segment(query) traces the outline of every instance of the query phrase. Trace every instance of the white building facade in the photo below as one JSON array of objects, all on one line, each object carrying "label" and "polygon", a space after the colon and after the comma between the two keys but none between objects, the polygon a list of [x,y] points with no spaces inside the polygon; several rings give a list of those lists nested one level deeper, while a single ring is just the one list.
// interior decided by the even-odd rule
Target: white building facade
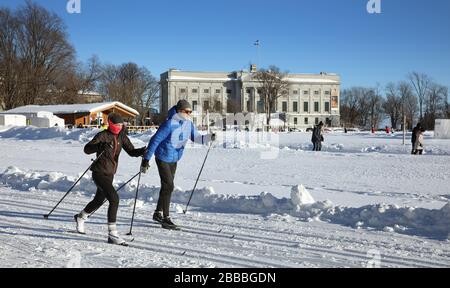
[{"label": "white building facade", "polygon": [[[205,125],[206,110],[212,113],[218,113],[224,117],[236,113],[264,114],[264,103],[259,92],[260,82],[254,78],[254,73],[242,71],[229,73],[225,72],[190,72],[171,69],[161,75],[161,112],[165,113],[181,99],[187,99],[191,104],[194,111],[192,117],[196,126]],[[288,74],[287,79],[289,87],[285,94],[277,99],[276,112],[281,114],[287,128],[305,128],[313,126],[321,121],[327,125],[335,127],[340,125],[339,101],[340,95],[340,77],[335,74],[319,73],[321,74]]]}]

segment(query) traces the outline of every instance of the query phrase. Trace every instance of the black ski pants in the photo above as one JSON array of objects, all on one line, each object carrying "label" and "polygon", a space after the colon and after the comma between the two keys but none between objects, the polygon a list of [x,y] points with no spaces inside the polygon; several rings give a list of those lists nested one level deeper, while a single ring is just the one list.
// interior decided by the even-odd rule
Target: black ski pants
[{"label": "black ski pants", "polygon": [[163,214],[165,217],[169,216],[169,212],[171,196],[174,189],[174,181],[177,165],[177,163],[167,163],[156,159],[156,161],[161,181],[161,187],[158,201],[156,211],[163,211]]},{"label": "black ski pants", "polygon": [[109,202],[108,213],[108,223],[115,223],[116,221],[119,204],[119,197],[117,192],[113,186],[113,181],[114,175],[106,175],[97,172],[93,172],[92,176],[95,183],[97,187],[97,191],[95,196],[93,200],[88,204],[84,210],[86,213],[90,214],[96,210],[101,207],[106,198]]}]

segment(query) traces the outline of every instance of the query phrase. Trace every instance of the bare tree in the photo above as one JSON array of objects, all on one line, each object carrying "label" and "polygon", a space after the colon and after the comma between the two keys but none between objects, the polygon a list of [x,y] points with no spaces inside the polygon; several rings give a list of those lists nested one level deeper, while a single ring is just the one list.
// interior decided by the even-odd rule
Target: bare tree
[{"label": "bare tree", "polygon": [[268,127],[270,124],[271,114],[276,108],[277,99],[283,95],[287,91],[289,84],[286,72],[281,72],[279,68],[272,65],[267,70],[263,69],[257,72],[256,73],[255,77],[260,83],[260,96],[262,97],[264,104],[264,111],[266,115],[267,123]]},{"label": "bare tree", "polygon": [[79,93],[83,94],[89,91],[97,90],[98,83],[101,78],[102,74],[102,69],[99,57],[95,55],[88,59],[87,64],[79,63],[77,69],[77,76],[80,82]]},{"label": "bare tree", "polygon": [[449,119],[450,119],[450,105],[449,101],[446,101],[446,106],[444,112],[444,118]]},{"label": "bare tree", "polygon": [[398,125],[401,121],[402,111],[402,102],[400,96],[399,98],[398,90],[396,84],[392,83],[389,83],[386,87],[386,99],[383,105],[384,112],[388,115],[389,115],[391,122],[391,126],[395,129],[397,129]]},{"label": "bare tree", "polygon": [[140,67],[134,63],[126,63],[119,66],[111,65],[104,65],[103,72],[100,82],[100,87],[106,96],[107,100],[119,101],[136,109],[141,115],[140,121],[141,125],[145,125],[145,118],[150,116],[150,108],[156,106],[159,99],[159,83],[145,67]]},{"label": "bare tree", "polygon": [[52,85],[62,73],[66,73],[74,68],[75,54],[73,47],[69,43],[65,25],[59,16],[28,0],[24,8],[18,10],[18,17],[21,24],[19,32],[19,43],[23,68],[25,89],[24,90],[23,99],[24,105],[37,103],[50,104],[47,95],[52,92]]},{"label": "bare tree", "polygon": [[19,61],[17,52],[18,48],[17,33],[19,25],[17,18],[8,8],[0,8],[0,105],[3,110],[7,110],[15,107],[18,96],[18,77],[19,75],[18,66]]},{"label": "bare tree", "polygon": [[75,59],[73,47],[69,44],[65,26],[62,21],[57,15],[28,0],[24,6],[13,12],[3,8],[0,14],[0,38],[2,70],[1,75],[2,79],[0,88],[5,108],[10,109],[18,106],[32,104],[50,104],[53,100],[54,96],[60,93],[60,87],[64,86],[62,80],[64,74],[68,74],[73,71]]},{"label": "bare tree", "polygon": [[411,129],[414,123],[418,108],[417,102],[417,96],[413,93],[411,85],[407,82],[400,82],[398,87],[400,99],[401,99],[402,107],[402,119],[405,115],[406,116],[407,124],[408,124],[406,128]]},{"label": "bare tree", "polygon": [[358,102],[359,98],[360,88],[356,87],[351,87],[353,88],[343,90],[341,94],[342,95],[341,100],[341,113],[342,121],[345,126],[352,127],[355,125],[360,115],[358,108]]},{"label": "bare tree", "polygon": [[379,87],[378,87],[374,89],[370,89],[368,95],[368,101],[370,109],[369,111],[370,119],[370,126],[373,127],[379,127],[380,122],[383,115],[383,108],[384,100],[380,94]]},{"label": "bare tree", "polygon": [[435,124],[435,120],[441,117],[445,117],[446,103],[448,95],[448,88],[444,86],[435,83],[431,83],[428,90],[427,96],[425,102],[425,112],[424,116],[423,123],[428,129],[434,129]]},{"label": "bare tree", "polygon": [[152,75],[146,68],[141,68],[141,88],[142,93],[136,95],[136,107],[141,116],[140,119],[140,124],[145,126],[146,122],[146,117],[152,118],[151,112],[151,108],[156,106],[157,103],[159,103],[160,93],[160,88],[159,81],[154,77]]},{"label": "bare tree", "polygon": [[360,87],[357,91],[357,97],[359,121],[359,126],[365,128],[369,128],[370,110],[371,110],[370,99],[374,93],[372,92],[374,91],[369,88]]},{"label": "bare tree", "polygon": [[419,101],[419,105],[420,121],[422,121],[423,117],[423,106],[427,93],[429,87],[431,83],[431,81],[429,77],[425,74],[416,72],[411,72],[408,77],[412,86],[413,87],[415,91]]}]

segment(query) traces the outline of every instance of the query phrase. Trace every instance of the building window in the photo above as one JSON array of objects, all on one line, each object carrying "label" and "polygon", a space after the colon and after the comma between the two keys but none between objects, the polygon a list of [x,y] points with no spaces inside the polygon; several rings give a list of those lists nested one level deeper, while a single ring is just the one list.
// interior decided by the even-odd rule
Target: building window
[{"label": "building window", "polygon": [[308,117],[305,117],[304,120],[304,124],[307,125],[309,124]]},{"label": "building window", "polygon": [[215,92],[216,94],[220,94],[221,92],[221,90],[220,89],[216,89]]},{"label": "building window", "polygon": [[319,95],[320,93],[317,89],[315,92],[314,90],[314,95]]},{"label": "building window", "polygon": [[262,93],[262,89],[257,89],[257,92],[260,96]]},{"label": "building window", "polygon": [[287,106],[287,102],[283,101],[282,104],[282,112],[287,112],[287,108],[288,110]]},{"label": "building window", "polygon": [[222,110],[222,108],[221,101],[215,101],[215,103],[214,108],[215,112],[221,112]]},{"label": "building window", "polygon": [[326,92],[325,90],[325,95],[330,95],[331,93],[328,89]]},{"label": "building window", "polygon": [[180,90],[180,94],[185,94],[186,93],[186,89],[182,88]]},{"label": "building window", "polygon": [[193,101],[192,103],[193,111],[197,111],[198,102],[197,101]]},{"label": "building window", "polygon": [[298,112],[298,102],[293,102],[293,112]]},{"label": "building window", "polygon": [[316,117],[315,119],[315,123],[316,125],[319,124],[319,118]]},{"label": "building window", "polygon": [[232,94],[232,90],[231,89],[227,89],[226,93],[228,94]]},{"label": "building window", "polygon": [[330,112],[330,102],[325,102],[325,112]]},{"label": "building window", "polygon": [[309,91],[308,90],[304,90],[303,93],[305,95],[309,95]]},{"label": "building window", "polygon": [[330,127],[332,126],[331,119],[330,118],[326,118],[326,125]]},{"label": "building window", "polygon": [[258,101],[257,102],[257,113],[264,113],[265,111],[264,105],[264,101],[260,100]]},{"label": "building window", "polygon": [[319,112],[319,102],[314,102],[314,112]]},{"label": "building window", "polygon": [[309,104],[308,106],[309,103],[308,102],[304,102],[304,108],[303,106],[304,110],[303,108],[304,112],[308,112],[309,110],[309,106],[308,108]]},{"label": "building window", "polygon": [[251,89],[246,89],[246,93],[249,94],[251,94]]},{"label": "building window", "polygon": [[204,101],[203,104],[203,109],[205,112],[209,110],[209,101]]},{"label": "building window", "polygon": [[206,94],[210,93],[209,92],[209,89],[205,89],[202,91]]},{"label": "building window", "polygon": [[298,90],[293,90],[293,94],[296,95],[298,95]]},{"label": "building window", "polygon": [[297,125],[298,123],[298,118],[296,117],[294,117],[294,125]]},{"label": "building window", "polygon": [[246,102],[247,112],[251,112],[250,109],[250,101],[249,100]]},{"label": "building window", "polygon": [[192,93],[195,94],[197,94],[198,93],[198,89],[192,89]]}]

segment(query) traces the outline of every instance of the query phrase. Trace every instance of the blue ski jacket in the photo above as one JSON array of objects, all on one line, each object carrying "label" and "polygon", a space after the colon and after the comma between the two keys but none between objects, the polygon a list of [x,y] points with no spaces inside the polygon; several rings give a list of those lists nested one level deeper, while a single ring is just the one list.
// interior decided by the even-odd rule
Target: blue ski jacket
[{"label": "blue ski jacket", "polygon": [[143,159],[150,160],[154,154],[155,158],[166,163],[173,163],[177,162],[182,158],[185,146],[189,140],[202,144],[207,144],[210,140],[209,135],[203,135],[199,134],[192,121],[184,119],[177,114],[176,109],[176,105],[169,110],[167,120],[163,123],[155,134],[150,140],[145,154]]}]

